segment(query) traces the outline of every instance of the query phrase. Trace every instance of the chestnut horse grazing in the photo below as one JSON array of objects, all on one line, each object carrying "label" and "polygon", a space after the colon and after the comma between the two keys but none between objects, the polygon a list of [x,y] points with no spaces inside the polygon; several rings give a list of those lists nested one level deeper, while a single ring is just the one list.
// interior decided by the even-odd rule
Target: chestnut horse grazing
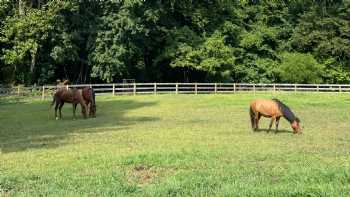
[{"label": "chestnut horse grazing", "polygon": [[[75,113],[77,104],[80,104],[82,109],[82,112],[85,119],[87,116],[86,109],[87,111],[87,105],[85,100],[84,99],[83,94],[83,90],[80,90],[76,88],[71,89],[59,88],[56,92],[53,97],[53,102],[52,100],[51,106],[55,104],[55,116],[56,120],[61,119],[62,117],[62,115],[61,110],[65,102],[66,103],[72,103],[73,105],[73,116],[75,120]],[[59,109],[59,117],[57,117],[57,109]]]},{"label": "chestnut horse grazing", "polygon": [[290,122],[294,134],[299,133],[301,133],[300,121],[289,108],[289,107],[277,99],[267,100],[269,99],[258,99],[253,101],[252,101],[250,105],[250,111],[251,125],[253,130],[257,130],[258,128],[258,124],[261,117],[262,116],[271,118],[271,120],[268,131],[270,130],[274,121],[275,119],[276,121],[276,133],[278,130],[278,128],[280,117],[284,116],[283,117],[289,122]]}]

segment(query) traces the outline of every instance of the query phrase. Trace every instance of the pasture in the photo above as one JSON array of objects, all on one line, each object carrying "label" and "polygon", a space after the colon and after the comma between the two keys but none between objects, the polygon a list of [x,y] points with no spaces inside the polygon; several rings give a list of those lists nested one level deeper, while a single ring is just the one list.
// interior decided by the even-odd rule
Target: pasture
[{"label": "pasture", "polygon": [[[0,196],[233,196],[350,196],[350,94],[324,93],[260,93],[255,95],[251,93],[239,93],[226,95],[152,95],[130,96],[97,96],[97,118],[84,120],[81,116],[79,107],[78,120],[72,120],[72,105],[65,104],[63,112],[63,120],[55,121],[52,108],[49,115],[49,101],[32,100],[28,99],[15,101],[10,98],[0,98]],[[248,110],[250,101],[255,98],[271,98],[275,96],[283,101],[300,117],[303,130],[303,135],[293,135],[289,123],[283,118],[280,122],[280,131],[276,134],[263,131],[255,132],[251,131]],[[270,120],[262,117],[260,128],[267,128]]]}]

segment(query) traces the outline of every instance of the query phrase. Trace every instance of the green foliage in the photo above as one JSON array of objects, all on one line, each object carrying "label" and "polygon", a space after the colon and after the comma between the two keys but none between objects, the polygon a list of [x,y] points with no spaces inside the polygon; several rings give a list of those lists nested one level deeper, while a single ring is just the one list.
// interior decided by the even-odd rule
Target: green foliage
[{"label": "green foliage", "polygon": [[45,50],[45,43],[48,41],[50,32],[53,30],[52,24],[53,16],[49,12],[38,10],[32,10],[24,16],[9,18],[5,21],[4,28],[1,34],[3,35],[0,42],[6,43],[3,52],[2,60],[7,67],[12,67],[12,69],[6,69],[7,73],[6,74],[10,79],[22,83],[32,83],[35,77],[37,72],[41,68],[37,64],[39,58],[38,55],[41,51]]},{"label": "green foliage", "polygon": [[224,41],[226,39],[217,32],[210,37],[205,40],[198,48],[194,48],[186,44],[180,45],[175,56],[176,57],[171,64],[174,67],[186,67],[203,71],[207,72],[212,77],[216,78],[220,80],[229,80],[230,76],[230,73],[234,67],[235,63],[234,55],[231,47],[227,46]]},{"label": "green foliage", "polygon": [[0,83],[52,83],[57,79],[67,78],[76,83],[93,82],[108,82],[119,81],[124,78],[133,78],[139,81],[151,82],[158,81],[210,81],[220,82],[224,81],[247,82],[293,82],[284,76],[277,74],[276,68],[283,62],[278,54],[291,53],[312,54],[317,62],[325,62],[333,58],[335,62],[326,70],[328,71],[315,81],[346,83],[350,68],[350,2],[341,0],[323,1],[286,1],[282,2],[213,0],[209,1],[187,0],[144,1],[140,0],[110,1],[85,1],[22,0],[18,1],[0,1]]},{"label": "green foliage", "polygon": [[327,59],[323,64],[326,69],[325,76],[324,75],[325,81],[326,83],[335,84],[346,84],[350,83],[350,73],[349,71],[344,69],[344,66],[339,65],[339,64],[335,59],[331,58],[329,59]]},{"label": "green foliage", "polygon": [[322,81],[322,77],[324,73],[324,67],[316,61],[314,57],[310,54],[292,53],[284,53],[283,55],[282,53],[282,58],[280,68],[280,74],[281,80],[284,82],[297,83],[319,83]]}]

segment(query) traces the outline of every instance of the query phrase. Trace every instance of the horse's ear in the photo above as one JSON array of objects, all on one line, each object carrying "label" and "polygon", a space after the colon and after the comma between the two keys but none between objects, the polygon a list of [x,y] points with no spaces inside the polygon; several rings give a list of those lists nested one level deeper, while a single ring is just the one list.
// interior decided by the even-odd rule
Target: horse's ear
[{"label": "horse's ear", "polygon": [[300,123],[301,122],[299,118],[297,116],[295,120],[296,120],[296,122]]}]

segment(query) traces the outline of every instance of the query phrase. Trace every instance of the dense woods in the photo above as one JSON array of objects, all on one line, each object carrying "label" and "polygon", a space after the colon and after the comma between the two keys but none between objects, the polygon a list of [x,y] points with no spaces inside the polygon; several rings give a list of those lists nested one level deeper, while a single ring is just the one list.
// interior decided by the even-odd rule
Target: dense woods
[{"label": "dense woods", "polygon": [[65,0],[0,0],[0,83],[37,84],[53,83],[58,79],[68,79],[75,83],[87,83],[116,82],[126,78],[142,82],[209,82],[318,83],[350,83],[350,0],[294,0],[288,1],[230,0]]}]

